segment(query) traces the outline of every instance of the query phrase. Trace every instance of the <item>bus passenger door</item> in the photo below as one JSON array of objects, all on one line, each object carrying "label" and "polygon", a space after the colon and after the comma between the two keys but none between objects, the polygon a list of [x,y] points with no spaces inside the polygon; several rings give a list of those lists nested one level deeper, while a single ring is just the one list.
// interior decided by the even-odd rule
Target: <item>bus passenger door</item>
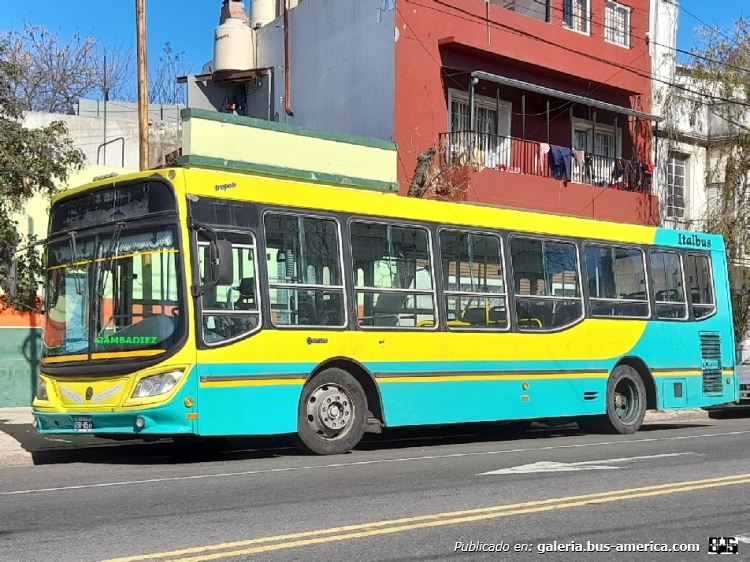
[{"label": "bus passenger door", "polygon": [[[218,239],[231,241],[233,279],[229,284],[217,284],[204,289],[198,299],[198,312],[200,320],[197,326],[199,345],[196,368],[199,376],[199,434],[204,435],[223,435],[242,434],[253,425],[253,411],[247,408],[250,386],[240,386],[239,382],[247,373],[242,364],[243,358],[252,357],[250,336],[260,330],[260,312],[259,308],[256,251],[254,236],[248,232],[220,232],[216,233]],[[201,285],[206,283],[206,267],[209,262],[210,247],[208,241],[198,238],[198,273]]]}]

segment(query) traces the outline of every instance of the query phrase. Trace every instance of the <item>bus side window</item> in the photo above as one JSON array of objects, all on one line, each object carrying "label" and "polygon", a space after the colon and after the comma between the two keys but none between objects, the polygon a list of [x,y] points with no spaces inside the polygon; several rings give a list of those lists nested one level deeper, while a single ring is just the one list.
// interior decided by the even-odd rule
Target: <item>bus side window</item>
[{"label": "bus side window", "polygon": [[516,314],[519,330],[523,332],[553,330],[571,325],[583,317],[582,295],[578,273],[578,254],[576,246],[571,243],[511,236],[510,243],[516,305]]},{"label": "bus side window", "polygon": [[687,307],[683,282],[683,273],[681,259],[679,253],[673,251],[657,250],[651,250],[650,255],[653,286],[655,294],[656,310],[657,317],[663,319],[687,319]]},{"label": "bus side window", "polygon": [[506,306],[506,293],[503,266],[501,238],[496,235],[449,230],[442,230],[439,235],[444,291],[444,305],[449,329],[468,329],[501,330],[507,329],[509,322]]},{"label": "bus side window", "polygon": [[[219,238],[229,240],[232,244],[232,253],[234,278],[229,285],[216,285],[201,295],[202,325],[202,337],[205,344],[215,345],[239,339],[248,335],[261,327],[257,285],[255,244],[253,236],[249,234],[229,232],[219,232]],[[208,242],[199,242],[199,267],[201,283],[205,282],[205,267],[209,254]]]},{"label": "bus side window", "polygon": [[643,252],[640,248],[629,248],[598,244],[587,244],[585,250],[589,292],[592,317],[649,318],[649,305],[646,290],[645,268]]},{"label": "bus side window", "polygon": [[267,213],[264,217],[269,282],[268,289],[272,321],[275,326],[312,326],[345,327],[346,321],[339,225],[334,219],[290,214]]},{"label": "bus side window", "polygon": [[691,254],[686,255],[686,277],[690,293],[690,300],[694,317],[698,320],[712,315],[716,310],[710,254]]},{"label": "bus side window", "polygon": [[435,308],[434,287],[430,255],[429,234],[426,228],[354,221],[350,228],[355,290],[359,315],[357,321],[360,327],[400,327],[433,329],[435,325]]}]

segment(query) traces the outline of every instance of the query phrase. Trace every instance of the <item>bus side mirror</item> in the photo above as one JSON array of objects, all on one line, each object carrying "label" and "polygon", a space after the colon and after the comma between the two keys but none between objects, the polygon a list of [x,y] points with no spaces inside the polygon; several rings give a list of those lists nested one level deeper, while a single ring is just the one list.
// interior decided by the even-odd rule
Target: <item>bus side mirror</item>
[{"label": "bus side mirror", "polygon": [[210,247],[210,256],[212,268],[212,281],[219,285],[231,285],[234,279],[233,265],[232,246],[231,242],[226,240],[216,240],[211,242]]}]

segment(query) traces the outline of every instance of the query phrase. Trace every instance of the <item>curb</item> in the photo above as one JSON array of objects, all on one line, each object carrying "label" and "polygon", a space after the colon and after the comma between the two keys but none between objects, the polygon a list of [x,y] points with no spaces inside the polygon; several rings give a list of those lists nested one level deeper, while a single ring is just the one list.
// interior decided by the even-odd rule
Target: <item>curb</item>
[{"label": "curb", "polygon": [[699,408],[697,409],[692,409],[668,411],[647,411],[643,422],[681,421],[692,421],[707,420],[709,419],[708,412]]}]

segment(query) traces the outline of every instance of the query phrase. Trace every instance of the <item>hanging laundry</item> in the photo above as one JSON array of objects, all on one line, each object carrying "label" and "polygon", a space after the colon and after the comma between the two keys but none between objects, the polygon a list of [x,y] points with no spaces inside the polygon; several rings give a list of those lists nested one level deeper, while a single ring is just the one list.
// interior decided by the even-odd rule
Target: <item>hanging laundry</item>
[{"label": "hanging laundry", "polygon": [[556,179],[563,179],[564,176],[567,181],[571,181],[570,161],[572,154],[572,150],[568,148],[556,146],[551,146],[550,153],[549,163],[552,176]]},{"label": "hanging laundry", "polygon": [[545,166],[545,160],[550,150],[550,145],[546,143],[539,143],[538,148],[538,169],[540,173],[544,171],[546,167]]}]

